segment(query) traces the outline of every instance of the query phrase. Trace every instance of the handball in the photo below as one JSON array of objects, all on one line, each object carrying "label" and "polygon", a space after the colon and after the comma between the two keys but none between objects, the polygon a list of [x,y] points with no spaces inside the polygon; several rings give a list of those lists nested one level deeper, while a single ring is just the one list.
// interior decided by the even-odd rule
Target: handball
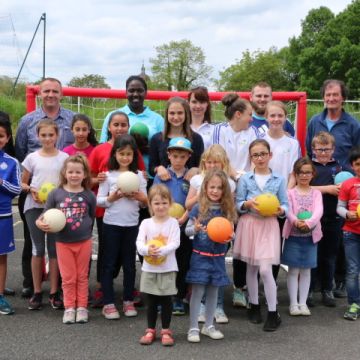
[{"label": "handball", "polygon": [[39,200],[43,203],[45,203],[47,199],[49,194],[52,190],[56,188],[56,185],[52,183],[48,182],[44,182],[40,187],[38,191],[38,196]]},{"label": "handball", "polygon": [[[144,260],[148,263],[152,265],[160,265],[165,262],[166,258],[166,256],[158,256],[156,257],[148,255],[146,256],[144,256]],[[164,243],[156,238],[151,240],[146,244],[151,245],[155,245],[156,247],[160,247],[164,246]]]},{"label": "handball", "polygon": [[350,172],[348,171],[342,171],[335,175],[334,181],[335,185],[341,184],[343,182],[355,176]]},{"label": "handball", "polygon": [[134,173],[130,171],[128,171],[121,173],[118,177],[117,181],[117,185],[118,189],[122,192],[126,194],[127,193],[137,192],[139,190],[140,184],[140,180],[137,174]]},{"label": "handball", "polygon": [[147,125],[141,122],[136,122],[130,129],[130,133],[131,135],[138,134],[145,138],[148,138],[149,134],[149,129]]},{"label": "handball", "polygon": [[66,219],[65,215],[61,210],[57,209],[53,208],[55,209],[50,209],[46,211],[43,215],[43,221],[50,227],[50,231],[51,233],[55,233],[60,231],[65,227],[66,223]]},{"label": "handball", "polygon": [[181,204],[177,203],[174,202],[170,207],[168,212],[169,216],[173,217],[177,219],[181,218],[185,212],[185,209]]},{"label": "handball", "polygon": [[297,214],[297,218],[300,220],[306,220],[311,218],[312,214],[312,212],[308,211],[302,211]]},{"label": "handball", "polygon": [[215,217],[211,219],[207,225],[207,232],[209,237],[212,241],[220,243],[224,243],[228,241],[232,236],[233,232],[233,227],[230,221],[227,219],[223,217]]},{"label": "handball", "polygon": [[280,203],[278,199],[274,194],[270,193],[266,193],[259,195],[254,199],[258,203],[257,208],[257,209],[261,215],[265,217],[270,216],[274,216],[277,212],[280,206]]}]

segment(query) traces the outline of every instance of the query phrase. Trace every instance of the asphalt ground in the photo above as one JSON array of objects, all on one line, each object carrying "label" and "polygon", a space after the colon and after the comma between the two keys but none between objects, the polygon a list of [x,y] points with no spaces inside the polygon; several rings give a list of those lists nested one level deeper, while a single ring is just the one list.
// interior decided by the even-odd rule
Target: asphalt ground
[{"label": "asphalt ground", "polygon": [[[320,304],[320,294],[316,293],[317,306],[312,309],[312,317],[289,317],[288,312],[288,298],[286,288],[286,271],[280,270],[278,298],[282,324],[275,333],[265,333],[260,325],[249,324],[246,317],[246,310],[233,308],[231,302],[231,287],[227,288],[225,294],[225,310],[230,320],[229,324],[217,326],[225,335],[224,340],[213,340],[202,336],[200,344],[189,344],[186,339],[189,322],[188,316],[173,317],[171,327],[174,332],[176,344],[171,348],[163,348],[159,340],[150,346],[141,346],[138,341],[146,327],[146,308],[138,308],[139,314],[137,318],[125,318],[123,315],[119,321],[110,321],[103,318],[100,309],[90,309],[90,320],[88,324],[62,325],[62,311],[52,309],[46,302],[41,311],[28,311],[27,301],[20,297],[22,286],[21,263],[21,253],[23,244],[22,227],[15,209],[14,225],[17,250],[9,258],[7,286],[16,290],[16,296],[8,298],[15,310],[15,314],[10,316],[0,316],[0,359],[117,359],[147,359],[219,359],[223,360],[242,359],[349,359],[360,359],[360,321],[348,321],[343,319],[343,314],[346,307],[346,299],[337,300],[337,308],[326,308]],[[120,309],[121,289],[121,276],[115,283],[117,303]],[[94,289],[95,273],[95,261],[91,273],[91,288]],[[44,282],[44,301],[48,297],[49,283]],[[266,308],[263,298],[262,313],[266,316]],[[137,283],[139,282],[140,264],[138,264]],[[231,264],[228,268],[231,277]]]}]

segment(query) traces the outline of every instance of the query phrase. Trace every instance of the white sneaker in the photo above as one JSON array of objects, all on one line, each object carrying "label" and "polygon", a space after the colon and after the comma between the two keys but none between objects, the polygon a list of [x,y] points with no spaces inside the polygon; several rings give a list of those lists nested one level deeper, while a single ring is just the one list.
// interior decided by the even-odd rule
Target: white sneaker
[{"label": "white sneaker", "polygon": [[299,304],[299,309],[301,313],[301,315],[306,316],[310,316],[311,314],[311,312],[306,304],[301,304],[300,306]]},{"label": "white sneaker", "polygon": [[63,324],[75,324],[76,312],[74,308],[67,308],[69,309],[65,309],[63,317]]},{"label": "white sneaker", "polygon": [[133,302],[131,301],[124,301],[123,304],[123,311],[125,316],[128,317],[134,317],[138,315],[137,310],[136,310]]},{"label": "white sneaker", "polygon": [[217,307],[215,313],[215,319],[216,323],[221,324],[225,324],[229,322],[229,320],[222,307]]},{"label": "white sneaker", "polygon": [[198,318],[198,322],[201,323],[205,323],[206,320],[205,315],[205,304],[201,303],[200,306],[200,310]]},{"label": "white sneaker", "polygon": [[300,309],[298,305],[290,305],[289,308],[289,314],[292,316],[297,316],[302,314]]},{"label": "white sneaker", "polygon": [[88,321],[88,310],[84,307],[78,307],[76,311],[76,323],[87,323]]},{"label": "white sneaker", "polygon": [[117,309],[114,304],[107,304],[106,306],[105,304],[102,310],[102,313],[106,319],[112,320],[119,319],[120,317],[120,315]]},{"label": "white sneaker", "polygon": [[200,341],[200,334],[199,336],[200,330],[197,328],[193,328],[188,331],[188,333],[187,338],[188,342],[195,343],[199,343]]},{"label": "white sneaker", "polygon": [[224,337],[224,335],[212,325],[208,327],[204,326],[202,327],[201,334],[202,334],[211,338],[212,339],[216,340],[223,339]]}]

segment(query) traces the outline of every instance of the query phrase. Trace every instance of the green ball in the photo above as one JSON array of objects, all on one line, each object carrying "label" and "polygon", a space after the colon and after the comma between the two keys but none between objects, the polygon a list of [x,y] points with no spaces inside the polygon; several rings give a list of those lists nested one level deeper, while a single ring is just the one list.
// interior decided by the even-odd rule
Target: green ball
[{"label": "green ball", "polygon": [[130,133],[131,135],[138,134],[146,138],[148,138],[149,134],[149,129],[147,125],[141,122],[136,122],[130,129]]},{"label": "green ball", "polygon": [[302,211],[297,214],[297,218],[300,220],[306,220],[311,218],[312,214],[310,211]]}]

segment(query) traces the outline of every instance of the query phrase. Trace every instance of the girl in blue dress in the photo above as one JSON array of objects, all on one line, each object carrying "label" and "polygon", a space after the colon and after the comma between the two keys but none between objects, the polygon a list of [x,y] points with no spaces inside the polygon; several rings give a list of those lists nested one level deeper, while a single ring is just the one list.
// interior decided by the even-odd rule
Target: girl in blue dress
[{"label": "girl in blue dress", "polygon": [[193,343],[200,342],[200,333],[198,322],[201,300],[205,291],[207,295],[206,299],[205,320],[205,324],[201,330],[201,334],[209,337],[213,339],[221,339],[225,336],[214,327],[213,323],[217,302],[218,288],[224,286],[229,285],[230,282],[226,272],[225,263],[225,255],[229,244],[213,242],[208,236],[206,229],[207,224],[212,218],[221,216],[226,218],[233,223],[236,219],[236,215],[233,197],[230,188],[227,175],[222,170],[214,170],[207,173],[203,181],[200,192],[199,201],[193,208],[190,213],[190,219],[186,227],[186,236],[194,236],[193,245],[193,251],[190,262],[190,267],[185,280],[192,285],[192,294],[190,302],[190,329],[188,333],[188,341]]}]

